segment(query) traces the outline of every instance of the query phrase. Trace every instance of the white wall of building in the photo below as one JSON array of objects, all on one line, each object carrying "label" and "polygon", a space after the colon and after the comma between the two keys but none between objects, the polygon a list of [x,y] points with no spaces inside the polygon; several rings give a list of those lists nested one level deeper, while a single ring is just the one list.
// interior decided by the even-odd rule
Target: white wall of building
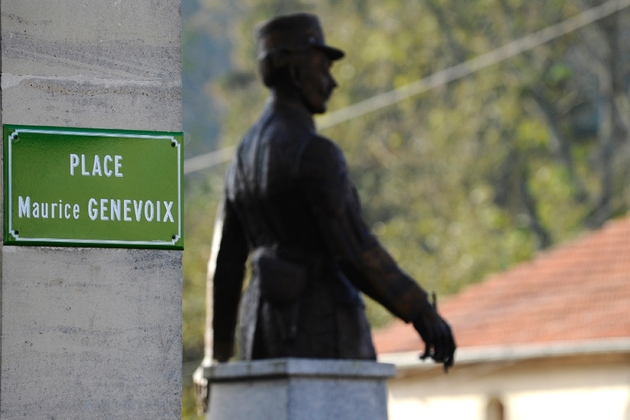
[{"label": "white wall of building", "polygon": [[439,369],[400,370],[397,378],[391,380],[389,384],[389,406],[390,420],[490,420],[486,409],[491,398],[498,398],[504,405],[504,420],[630,420],[630,355],[609,355],[597,357],[556,358],[533,361],[481,363],[458,366],[445,374]]}]

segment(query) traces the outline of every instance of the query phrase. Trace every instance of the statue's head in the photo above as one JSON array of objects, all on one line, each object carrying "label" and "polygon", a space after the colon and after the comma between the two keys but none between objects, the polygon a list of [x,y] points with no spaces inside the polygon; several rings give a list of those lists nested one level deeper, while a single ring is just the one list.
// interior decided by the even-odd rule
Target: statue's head
[{"label": "statue's head", "polygon": [[259,68],[264,84],[273,89],[291,90],[297,93],[304,104],[312,113],[323,113],[326,109],[326,102],[333,90],[337,85],[329,71],[333,62],[343,57],[345,52],[325,44],[322,28],[316,15],[302,13],[291,15],[281,16],[262,23],[256,27],[256,35],[258,46],[258,58]]}]

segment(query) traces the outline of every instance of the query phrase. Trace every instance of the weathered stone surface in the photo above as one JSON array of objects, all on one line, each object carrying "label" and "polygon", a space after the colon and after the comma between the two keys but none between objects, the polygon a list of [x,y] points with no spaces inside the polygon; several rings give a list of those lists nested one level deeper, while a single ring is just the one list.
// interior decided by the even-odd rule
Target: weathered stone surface
[{"label": "weathered stone surface", "polygon": [[50,2],[10,0],[2,2],[2,66],[3,122],[13,124],[36,124],[43,125],[181,131],[181,61],[179,0],[157,1],[153,0],[104,2],[92,0],[76,1],[67,0]]},{"label": "weathered stone surface", "polygon": [[331,420],[335,419],[352,420],[387,420],[387,400],[386,379],[395,375],[394,365],[365,361],[339,360],[289,359],[269,359],[260,361],[219,364],[206,369],[204,375],[212,381],[208,420]]},{"label": "weathered stone surface", "polygon": [[[2,269],[0,367],[0,415],[1,419],[177,419],[181,411],[181,251],[76,248],[4,247],[0,251]],[[168,131],[181,131],[180,0],[136,0],[132,1],[68,0],[43,1],[27,0],[4,0],[0,3],[2,38],[2,124],[13,124]]]},{"label": "weathered stone surface", "polygon": [[5,419],[18,418],[40,419],[61,418],[93,419],[108,418],[124,419],[151,418],[173,419],[179,415],[181,378],[181,253],[170,251],[126,250],[114,249],[9,247],[3,249],[2,354],[1,417]]}]

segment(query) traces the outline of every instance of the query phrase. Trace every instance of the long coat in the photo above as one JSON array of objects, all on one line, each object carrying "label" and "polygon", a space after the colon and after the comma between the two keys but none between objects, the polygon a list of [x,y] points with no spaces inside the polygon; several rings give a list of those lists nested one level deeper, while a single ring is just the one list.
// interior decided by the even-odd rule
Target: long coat
[{"label": "long coat", "polygon": [[[261,117],[241,142],[226,174],[224,195],[215,226],[215,241],[218,247],[210,264],[214,269],[213,354],[218,361],[226,361],[233,353],[235,329],[239,330],[239,357],[244,360],[281,357],[376,359],[360,291],[379,302],[395,315],[407,322],[413,321],[427,303],[426,294],[415,281],[405,274],[379,243],[361,218],[359,199],[351,182],[343,154],[336,144],[316,133],[311,115],[299,102],[271,97]],[[252,276],[246,290],[242,292],[248,256],[252,266]]]}]

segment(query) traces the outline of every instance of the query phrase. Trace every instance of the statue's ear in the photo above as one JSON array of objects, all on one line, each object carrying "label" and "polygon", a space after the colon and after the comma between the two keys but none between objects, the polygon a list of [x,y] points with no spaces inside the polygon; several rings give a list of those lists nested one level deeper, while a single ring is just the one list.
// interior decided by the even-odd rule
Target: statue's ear
[{"label": "statue's ear", "polygon": [[278,70],[286,68],[292,84],[297,87],[301,87],[301,81],[298,63],[298,57],[295,52],[287,49],[278,49],[266,55],[263,59],[259,60],[259,64],[260,72],[263,78],[265,85],[269,87],[275,84],[275,79],[278,75]]},{"label": "statue's ear", "polygon": [[293,54],[285,48],[281,48],[274,51],[267,56],[270,61],[270,65],[272,69],[278,69],[287,66],[291,65],[293,62]]},{"label": "statue's ear", "polygon": [[295,87],[300,88],[302,87],[302,84],[300,72],[300,68],[294,63],[288,66],[289,74],[292,83]]},{"label": "statue's ear", "polygon": [[274,83],[275,78],[277,74],[277,70],[287,65],[289,59],[289,55],[286,51],[278,49],[268,53],[261,59],[259,59],[259,71],[262,76],[264,84],[270,88]]}]

